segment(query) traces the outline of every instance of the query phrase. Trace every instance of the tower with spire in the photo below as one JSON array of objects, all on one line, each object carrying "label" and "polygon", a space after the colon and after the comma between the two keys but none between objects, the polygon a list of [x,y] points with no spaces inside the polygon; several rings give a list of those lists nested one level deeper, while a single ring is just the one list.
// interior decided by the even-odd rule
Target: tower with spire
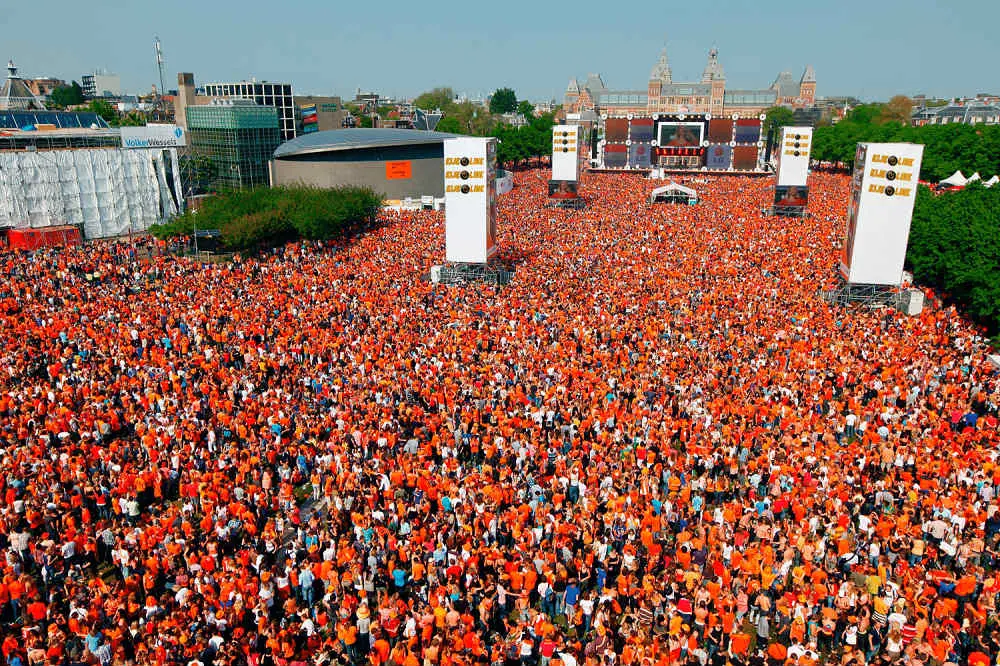
[{"label": "tower with spire", "polygon": [[799,93],[799,98],[804,105],[811,106],[815,103],[816,87],[816,76],[815,71],[812,65],[807,65],[803,74],[800,80]]},{"label": "tower with spire", "polygon": [[663,93],[664,86],[668,86],[672,84],[672,74],[667,55],[667,49],[664,47],[661,51],[659,58],[652,68],[647,90],[649,106],[655,108],[659,102],[659,100]]},{"label": "tower with spire", "polygon": [[718,58],[718,49],[713,47],[709,52],[707,62],[701,78],[701,83],[711,86],[710,90],[709,111],[714,115],[722,115],[724,108],[726,83],[724,70]]},{"label": "tower with spire", "polygon": [[707,63],[702,75],[701,83],[710,83],[716,80],[725,80],[725,75],[721,64],[718,59],[718,51],[715,47],[709,50]]},{"label": "tower with spire", "polygon": [[564,105],[568,111],[574,113],[579,112],[580,86],[575,78],[571,78],[564,94]]},{"label": "tower with spire", "polygon": [[0,89],[0,110],[45,110],[45,106],[28,85],[18,74],[18,69],[11,59],[7,66],[8,74],[5,82]]}]

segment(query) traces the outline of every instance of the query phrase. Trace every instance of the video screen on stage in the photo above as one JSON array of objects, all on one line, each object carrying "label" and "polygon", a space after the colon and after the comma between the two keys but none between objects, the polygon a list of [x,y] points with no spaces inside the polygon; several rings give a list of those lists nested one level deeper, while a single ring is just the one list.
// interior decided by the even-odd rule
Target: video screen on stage
[{"label": "video screen on stage", "polygon": [[658,141],[660,147],[696,147],[700,146],[703,138],[704,124],[699,122],[665,122],[658,125],[659,134]]},{"label": "video screen on stage", "polygon": [[573,199],[578,197],[578,182],[566,180],[550,180],[548,183],[548,197],[554,199]]},{"label": "video screen on stage", "polygon": [[633,168],[645,169],[651,167],[651,144],[632,143],[630,147],[629,158],[629,165]]},{"label": "video screen on stage", "polygon": [[654,135],[654,122],[652,118],[635,118],[630,121],[630,138],[632,142],[648,143],[652,142]]},{"label": "video screen on stage", "polygon": [[733,168],[737,170],[747,171],[757,169],[758,149],[756,145],[751,146],[738,146],[733,149]]},{"label": "video screen on stage", "polygon": [[627,165],[628,155],[628,146],[621,144],[605,144],[604,166],[607,168],[623,168]]},{"label": "video screen on stage", "polygon": [[807,206],[808,200],[808,188],[805,186],[776,186],[775,191],[775,208],[780,208],[784,209],[791,208],[803,208]]},{"label": "video screen on stage", "polygon": [[713,119],[709,121],[708,140],[712,143],[728,143],[733,140],[733,122],[728,119]]},{"label": "video screen on stage", "polygon": [[728,145],[710,145],[707,150],[706,161],[706,167],[711,170],[728,170],[732,165],[732,148]]},{"label": "video screen on stage", "polygon": [[611,143],[624,143],[628,138],[628,119],[624,118],[608,118],[605,123],[605,141]]},{"label": "video screen on stage", "polygon": [[759,141],[761,136],[761,121],[755,118],[753,119],[739,119],[736,121],[735,136],[736,143],[755,143]]}]

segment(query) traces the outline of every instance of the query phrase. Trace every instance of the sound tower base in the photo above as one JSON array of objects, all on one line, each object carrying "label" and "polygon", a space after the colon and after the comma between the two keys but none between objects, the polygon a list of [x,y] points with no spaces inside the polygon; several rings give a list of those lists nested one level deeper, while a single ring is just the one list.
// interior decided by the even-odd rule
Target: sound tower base
[{"label": "sound tower base", "polygon": [[837,287],[831,290],[820,291],[819,295],[821,299],[831,304],[843,307],[853,304],[858,304],[870,308],[887,307],[900,308],[904,307],[903,294],[898,287],[890,285],[884,285],[849,283],[841,281]]},{"label": "sound tower base", "polygon": [[432,267],[429,278],[432,283],[446,285],[487,284],[501,286],[509,284],[513,277],[513,271],[509,270],[504,266],[493,264],[465,263],[447,263]]},{"label": "sound tower base", "polygon": [[554,208],[578,210],[586,209],[587,205],[584,199],[580,198],[576,198],[572,199],[549,199],[545,205],[548,208]]},{"label": "sound tower base", "polygon": [[805,208],[772,207],[766,210],[766,215],[771,216],[788,217],[804,219],[810,218],[811,216]]}]

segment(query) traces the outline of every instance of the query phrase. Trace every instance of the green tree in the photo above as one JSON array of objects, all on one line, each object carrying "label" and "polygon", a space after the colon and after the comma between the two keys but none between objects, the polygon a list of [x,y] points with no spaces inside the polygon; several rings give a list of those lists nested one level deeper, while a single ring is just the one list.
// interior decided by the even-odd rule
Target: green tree
[{"label": "green tree", "polygon": [[458,134],[465,134],[466,132],[457,118],[453,116],[444,116],[439,122],[434,131]]},{"label": "green tree", "polygon": [[988,189],[977,183],[958,192],[935,195],[925,187],[920,187],[916,200],[907,253],[907,265],[911,268],[918,283],[929,285],[943,292],[945,297],[960,305],[968,315],[984,324],[992,335],[1000,332],[1000,188]]},{"label": "green tree", "polygon": [[894,122],[880,123],[881,109],[875,114],[870,107],[857,114],[851,115],[835,125],[817,128],[814,134],[812,153],[814,159],[825,161],[842,162],[851,168],[858,142],[909,142],[923,144],[925,148],[920,177],[923,181],[937,182],[958,170],[968,174],[978,171],[986,178],[1000,171],[1000,125],[967,125],[956,123],[915,127]]},{"label": "green tree", "polygon": [[423,110],[434,110],[438,109],[445,111],[453,102],[455,96],[451,87],[437,87],[418,96],[413,102],[414,106]]},{"label": "green tree", "polygon": [[849,111],[845,120],[860,125],[870,125],[877,124],[880,120],[884,105],[877,103],[863,104],[856,106]]},{"label": "green tree", "polygon": [[896,95],[890,99],[888,103],[884,105],[879,116],[879,122],[883,123],[894,122],[907,125],[911,122],[913,106],[913,101],[909,97],[902,95]]},{"label": "green tree", "polygon": [[533,104],[526,100],[523,100],[518,103],[517,112],[521,115],[530,120],[534,115],[535,108]]},{"label": "green tree", "polygon": [[71,106],[81,104],[85,101],[83,92],[81,86],[74,80],[71,85],[58,87],[49,92],[48,101],[53,105],[65,108]]},{"label": "green tree", "polygon": [[111,125],[117,126],[119,118],[117,110],[106,101],[99,99],[95,99],[90,102],[87,107],[87,111],[94,113],[98,115]]},{"label": "green tree", "polygon": [[121,126],[144,126],[148,123],[145,117],[140,111],[132,111],[118,118],[117,124]]},{"label": "green tree", "polygon": [[765,136],[769,136],[771,131],[785,126],[792,125],[794,121],[794,114],[791,108],[780,106],[774,106],[765,110],[766,117],[764,131],[765,129]]},{"label": "green tree", "polygon": [[163,225],[154,225],[149,232],[159,239],[191,234],[196,222],[199,229],[220,229],[224,245],[233,250],[248,250],[272,246],[300,238],[320,240],[346,236],[370,222],[378,213],[383,197],[368,188],[346,187],[327,189],[303,187],[279,187],[223,192],[205,199],[198,213],[188,212]]},{"label": "green tree", "polygon": [[489,108],[491,113],[496,114],[502,114],[514,112],[518,107],[516,94],[513,89],[505,87],[496,90],[490,98]]}]

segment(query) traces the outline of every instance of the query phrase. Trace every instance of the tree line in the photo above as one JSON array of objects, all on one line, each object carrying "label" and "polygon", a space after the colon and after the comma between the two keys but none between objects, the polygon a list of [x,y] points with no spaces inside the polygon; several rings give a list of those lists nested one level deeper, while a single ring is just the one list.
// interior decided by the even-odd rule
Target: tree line
[{"label": "tree line", "polygon": [[[554,113],[536,115],[534,106],[526,100],[518,100],[515,91],[509,88],[500,88],[491,95],[488,105],[484,107],[468,101],[456,101],[453,89],[446,87],[439,87],[421,94],[414,101],[414,107],[426,110],[441,110],[443,117],[436,127],[437,131],[483,137],[491,136],[498,138],[497,155],[498,163],[515,166],[532,159],[538,159],[550,156],[552,148],[551,129],[555,123]],[[517,113],[524,117],[528,124],[517,127],[504,122],[503,115]]]},{"label": "tree line", "polygon": [[990,335],[1000,334],[1000,187],[986,188],[977,182],[960,191],[936,194],[924,185],[920,187],[916,199],[907,252],[907,263],[917,283],[932,286],[950,301],[961,307],[968,316],[986,327]]},{"label": "tree line", "polygon": [[[900,95],[885,104],[866,104],[857,106],[836,124],[822,124],[816,127],[813,138],[812,159],[826,162],[841,163],[852,169],[858,142],[905,142],[925,145],[920,180],[936,183],[961,169],[967,176],[978,171],[985,180],[1000,171],[1000,125],[967,125],[959,123],[917,126],[911,125],[912,101]],[[768,124],[776,127],[793,124],[790,110],[768,109]]]}]

